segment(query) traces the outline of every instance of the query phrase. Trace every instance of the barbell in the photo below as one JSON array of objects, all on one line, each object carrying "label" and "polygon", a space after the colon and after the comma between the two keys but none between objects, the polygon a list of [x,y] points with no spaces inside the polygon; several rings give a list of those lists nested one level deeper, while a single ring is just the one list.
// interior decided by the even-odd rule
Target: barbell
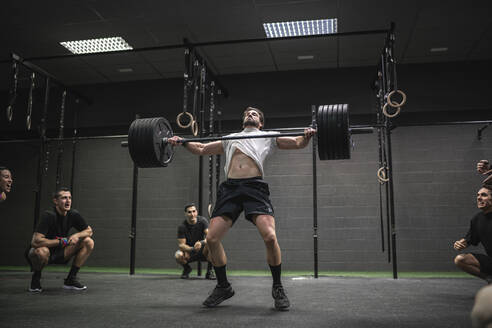
[{"label": "barbell", "polygon": [[[130,155],[135,164],[140,168],[165,167],[171,163],[174,155],[174,147],[166,141],[174,135],[169,121],[162,117],[136,119],[129,127],[128,142],[122,142],[122,146],[128,146]],[[336,104],[319,106],[316,113],[316,124],[318,147],[318,155],[320,160],[327,160],[350,159],[351,139],[351,134],[373,133],[373,128],[350,128],[349,123],[348,104]],[[228,140],[264,138],[273,138],[287,136],[303,136],[305,131],[276,133],[266,131],[260,135],[240,135],[182,139],[181,143],[196,142],[204,142]]]}]

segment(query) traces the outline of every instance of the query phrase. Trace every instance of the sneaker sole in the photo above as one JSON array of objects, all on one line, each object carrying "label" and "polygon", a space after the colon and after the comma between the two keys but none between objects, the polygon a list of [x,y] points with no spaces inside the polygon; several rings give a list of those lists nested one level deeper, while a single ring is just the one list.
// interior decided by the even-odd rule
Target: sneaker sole
[{"label": "sneaker sole", "polygon": [[74,286],[69,286],[65,285],[64,284],[63,289],[72,290],[79,290],[77,291],[86,290],[87,288],[85,285],[83,288],[79,288]]},{"label": "sneaker sole", "polygon": [[214,303],[210,304],[208,304],[204,302],[203,305],[206,307],[210,308],[215,307],[224,301],[234,296],[235,292],[233,290],[231,294],[221,298]]},{"label": "sneaker sole", "polygon": [[29,290],[28,288],[29,292],[38,293],[42,292],[42,289],[33,289],[29,288]]},{"label": "sneaker sole", "polygon": [[278,311],[289,311],[290,307],[290,305],[286,307],[276,307],[274,308]]}]

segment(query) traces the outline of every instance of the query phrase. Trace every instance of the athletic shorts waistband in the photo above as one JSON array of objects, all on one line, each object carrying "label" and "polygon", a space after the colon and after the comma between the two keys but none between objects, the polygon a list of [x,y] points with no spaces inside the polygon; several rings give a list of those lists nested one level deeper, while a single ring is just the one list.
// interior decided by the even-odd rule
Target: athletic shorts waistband
[{"label": "athletic shorts waistband", "polygon": [[261,176],[255,176],[257,177],[243,178],[228,178],[226,181],[226,182],[231,183],[239,183],[248,181],[252,181],[259,180],[263,181],[263,177]]}]

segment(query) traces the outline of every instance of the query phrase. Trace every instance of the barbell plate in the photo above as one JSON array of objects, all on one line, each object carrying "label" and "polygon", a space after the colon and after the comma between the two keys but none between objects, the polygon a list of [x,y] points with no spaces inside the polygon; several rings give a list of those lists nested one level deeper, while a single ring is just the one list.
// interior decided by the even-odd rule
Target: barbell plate
[{"label": "barbell plate", "polygon": [[333,159],[333,154],[334,146],[337,146],[333,144],[334,139],[333,132],[333,112],[334,106],[332,105],[328,105],[327,111],[325,116],[326,124],[325,123],[326,129],[326,159],[329,160]]},{"label": "barbell plate", "polygon": [[339,103],[338,108],[338,118],[337,122],[338,138],[338,154],[337,159],[344,159],[345,157],[344,137],[346,132],[344,129],[344,105]]},{"label": "barbell plate", "polygon": [[339,159],[342,157],[341,152],[340,142],[342,138],[343,131],[341,131],[341,126],[342,116],[343,114],[341,110],[341,105],[336,104],[335,106],[334,104],[334,114],[332,126],[333,132],[332,131],[333,137],[333,147],[334,145],[333,158],[331,159]]},{"label": "barbell plate", "polygon": [[343,107],[343,119],[342,123],[343,123],[342,127],[343,131],[343,137],[341,143],[341,147],[343,147],[343,158],[341,159],[350,159],[351,157],[351,135],[349,130],[350,126],[349,122],[348,105],[349,104],[344,104]]},{"label": "barbell plate", "polygon": [[321,133],[321,138],[323,141],[323,147],[321,147],[319,151],[320,157],[319,159],[324,161],[328,159],[328,154],[327,150],[328,146],[327,142],[328,138],[328,131],[327,127],[328,121],[327,122],[328,116],[328,107],[329,106],[325,105],[322,110],[321,113],[322,120],[319,128]]},{"label": "barbell plate", "polygon": [[346,115],[345,117],[346,108],[344,104],[339,104],[339,127],[340,131],[339,138],[339,155],[338,159],[345,159],[346,157],[346,146],[345,142],[346,140],[346,136],[348,133],[348,127],[346,127],[345,123]]},{"label": "barbell plate", "polygon": [[[165,143],[162,150],[160,160],[163,165],[163,166],[167,166],[172,160],[174,155],[174,149],[172,145],[168,143]],[[169,138],[173,137],[173,133],[172,128],[170,124],[167,120],[164,121],[159,124],[164,124],[165,128],[162,130],[162,134],[158,137],[161,141],[161,146],[162,144],[162,138]]]},{"label": "barbell plate", "polygon": [[324,149],[323,129],[321,128],[323,124],[323,114],[324,106],[319,106],[318,109],[316,117],[317,136],[318,142],[317,144],[318,156],[320,160],[324,160]]},{"label": "barbell plate", "polygon": [[173,136],[171,126],[165,118],[159,117],[155,118],[136,119],[130,126],[128,134],[128,145],[130,154],[132,159],[137,166],[142,168],[153,167],[166,167],[171,161],[174,154],[174,150],[170,144],[163,144],[162,139],[165,137],[169,138]]},{"label": "barbell plate", "polygon": [[337,126],[337,138],[338,152],[336,160],[337,159],[345,159],[346,154],[345,150],[346,148],[344,143],[346,139],[346,135],[348,132],[348,127],[345,126],[345,118],[344,114],[345,110],[343,103],[338,105]]},{"label": "barbell plate", "polygon": [[329,144],[330,140],[329,131],[330,133],[329,126],[329,117],[330,107],[331,106],[327,105],[324,107],[323,116],[323,130],[324,148],[323,153],[324,151],[324,160],[329,160],[330,158],[330,148],[329,150],[330,145]]},{"label": "barbell plate", "polygon": [[343,131],[341,130],[343,117],[342,106],[339,104],[335,105],[334,106],[336,115],[334,121],[334,129],[333,134],[335,135],[334,140],[334,142],[336,146],[336,150],[334,153],[333,159],[340,159],[343,157],[341,145],[340,143],[343,137]]}]

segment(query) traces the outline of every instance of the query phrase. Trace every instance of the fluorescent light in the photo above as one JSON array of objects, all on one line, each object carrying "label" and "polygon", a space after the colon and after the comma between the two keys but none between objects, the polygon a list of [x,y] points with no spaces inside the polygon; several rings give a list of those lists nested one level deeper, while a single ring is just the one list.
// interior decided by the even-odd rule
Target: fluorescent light
[{"label": "fluorescent light", "polygon": [[312,55],[301,55],[296,57],[298,58],[296,59],[301,60],[310,60],[314,59],[314,56]]},{"label": "fluorescent light", "polygon": [[121,68],[117,70],[119,71],[117,72],[124,73],[129,73],[133,72],[133,69],[131,68]]},{"label": "fluorescent light", "polygon": [[75,54],[95,53],[106,52],[118,51],[129,50],[133,49],[123,38],[119,37],[110,37],[106,38],[91,39],[85,40],[60,42],[60,44],[66,48],[71,52]]},{"label": "fluorescent light", "polygon": [[434,47],[436,48],[431,48],[430,51],[433,52],[445,52],[449,49],[446,47]]},{"label": "fluorescent light", "polygon": [[337,33],[337,17],[332,19],[309,20],[301,21],[282,22],[268,23],[264,23],[263,25],[267,38],[276,38],[296,36],[318,35],[325,34],[332,34]]}]

